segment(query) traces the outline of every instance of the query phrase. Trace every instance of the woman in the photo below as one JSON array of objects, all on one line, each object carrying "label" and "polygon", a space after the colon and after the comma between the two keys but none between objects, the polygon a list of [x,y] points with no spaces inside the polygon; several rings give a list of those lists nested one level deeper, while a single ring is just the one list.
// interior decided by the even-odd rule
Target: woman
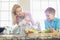
[{"label": "woman", "polygon": [[19,26],[15,27],[15,29],[13,31],[14,34],[21,34],[21,35],[25,34],[24,31],[26,29],[26,25],[27,27],[29,25],[30,27],[31,22],[30,24],[30,19],[27,18],[29,18],[27,14],[23,12],[22,13],[22,9],[20,5],[16,4],[15,4],[12,9],[13,16],[16,17],[14,19],[16,20],[13,20],[13,24],[15,25],[16,24]]},{"label": "woman", "polygon": [[23,14],[22,10],[21,6],[17,5],[19,4],[15,4],[12,9],[12,13],[14,14],[12,14],[14,17],[13,24],[18,24],[19,22],[19,21],[23,20],[24,16],[24,12]]}]

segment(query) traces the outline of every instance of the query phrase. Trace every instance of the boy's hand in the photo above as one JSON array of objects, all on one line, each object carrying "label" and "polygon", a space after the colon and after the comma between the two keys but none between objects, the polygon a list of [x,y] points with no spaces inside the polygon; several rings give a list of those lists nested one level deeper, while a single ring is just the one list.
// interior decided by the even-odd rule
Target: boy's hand
[{"label": "boy's hand", "polygon": [[52,33],[57,31],[53,28],[49,28],[49,29]]}]

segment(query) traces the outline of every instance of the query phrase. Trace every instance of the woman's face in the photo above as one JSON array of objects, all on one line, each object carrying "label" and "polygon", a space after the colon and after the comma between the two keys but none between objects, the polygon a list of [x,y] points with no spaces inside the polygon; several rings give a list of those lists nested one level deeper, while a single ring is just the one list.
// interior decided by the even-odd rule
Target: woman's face
[{"label": "woman's face", "polygon": [[17,8],[16,11],[16,15],[20,17],[21,16],[23,15],[22,10],[22,8]]}]

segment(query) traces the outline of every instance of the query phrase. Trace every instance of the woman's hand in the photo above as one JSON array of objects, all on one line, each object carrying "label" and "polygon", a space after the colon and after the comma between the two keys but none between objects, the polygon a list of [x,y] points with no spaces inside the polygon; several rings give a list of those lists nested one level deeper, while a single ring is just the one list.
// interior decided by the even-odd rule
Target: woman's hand
[{"label": "woman's hand", "polygon": [[26,22],[26,25],[30,25],[30,23],[28,22]]},{"label": "woman's hand", "polygon": [[19,27],[23,25],[21,24],[20,22],[18,25]]}]

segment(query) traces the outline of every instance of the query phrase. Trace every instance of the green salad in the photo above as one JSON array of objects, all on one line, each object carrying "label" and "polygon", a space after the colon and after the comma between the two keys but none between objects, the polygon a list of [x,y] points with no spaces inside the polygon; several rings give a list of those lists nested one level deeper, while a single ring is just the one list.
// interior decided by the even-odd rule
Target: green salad
[{"label": "green salad", "polygon": [[51,31],[50,30],[46,30],[43,32],[47,33],[51,33]]}]

